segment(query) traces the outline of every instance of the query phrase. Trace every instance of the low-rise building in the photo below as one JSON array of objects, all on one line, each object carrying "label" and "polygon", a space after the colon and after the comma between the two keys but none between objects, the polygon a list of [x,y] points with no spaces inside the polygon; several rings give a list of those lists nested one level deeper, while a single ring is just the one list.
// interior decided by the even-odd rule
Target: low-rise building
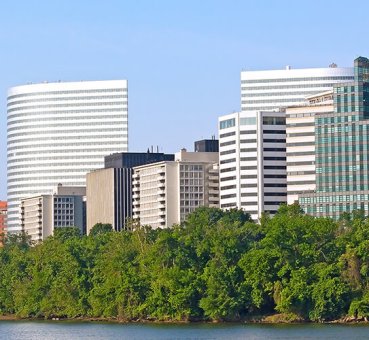
[{"label": "low-rise building", "polygon": [[133,167],[135,166],[168,160],[174,160],[174,154],[154,153],[149,151],[140,153],[136,152],[126,152],[113,154],[105,157],[105,168],[96,170],[88,173],[86,179],[87,213],[87,234],[96,223],[108,223],[112,225],[114,230],[119,231],[125,228],[127,219],[132,218],[132,181]]},{"label": "low-rise building", "polygon": [[149,225],[153,228],[160,228],[169,227],[184,221],[189,213],[193,212],[196,208],[202,206],[215,207],[219,207],[219,178],[218,161],[219,157],[217,152],[187,152],[184,148],[178,153],[176,153],[174,161],[166,161],[140,166],[134,168],[133,183],[133,218],[139,220],[142,225]]},{"label": "low-rise building", "polygon": [[32,241],[41,241],[52,235],[55,228],[70,227],[72,226],[80,228],[81,233],[85,233],[86,226],[85,201],[86,190],[85,187],[64,187],[59,185],[51,195],[42,195],[31,197],[21,200],[21,224],[22,230],[30,236]]}]

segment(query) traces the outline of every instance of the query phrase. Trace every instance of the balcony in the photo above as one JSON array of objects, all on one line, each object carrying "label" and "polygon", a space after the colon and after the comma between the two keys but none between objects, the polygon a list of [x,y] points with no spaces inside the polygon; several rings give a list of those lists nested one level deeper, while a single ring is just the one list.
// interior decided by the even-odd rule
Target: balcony
[{"label": "balcony", "polygon": [[162,203],[166,201],[159,201],[158,206],[159,209],[164,210],[166,209],[166,207],[165,203]]},{"label": "balcony", "polygon": [[165,195],[165,190],[161,189],[160,188],[157,192],[158,195]]}]

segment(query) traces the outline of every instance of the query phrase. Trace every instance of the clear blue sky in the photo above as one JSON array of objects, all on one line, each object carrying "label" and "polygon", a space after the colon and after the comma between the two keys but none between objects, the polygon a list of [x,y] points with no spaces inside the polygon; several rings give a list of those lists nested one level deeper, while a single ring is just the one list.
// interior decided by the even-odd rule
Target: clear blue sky
[{"label": "clear blue sky", "polygon": [[175,152],[184,146],[192,151],[194,139],[209,138],[217,132],[217,117],[240,109],[240,72],[243,68],[252,70],[282,68],[287,64],[295,68],[308,67],[325,67],[334,62],[341,66],[352,66],[353,59],[360,55],[369,57],[369,1],[319,0],[302,1],[292,0],[188,0],[184,1],[174,0],[99,0],[2,0],[0,10],[0,91],[1,95],[0,142],[0,199],[6,199],[6,92],[8,87],[33,82],[62,80],[67,81],[82,80],[129,79],[129,151],[145,151],[149,145],[158,145],[163,152]]}]

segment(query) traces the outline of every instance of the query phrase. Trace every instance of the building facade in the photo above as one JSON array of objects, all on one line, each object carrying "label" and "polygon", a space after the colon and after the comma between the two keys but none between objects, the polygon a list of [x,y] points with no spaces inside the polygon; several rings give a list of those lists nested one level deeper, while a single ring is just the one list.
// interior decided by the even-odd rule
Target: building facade
[{"label": "building facade", "polygon": [[133,183],[133,218],[138,220],[141,225],[150,225],[153,229],[168,227],[183,222],[189,213],[193,212],[198,207],[202,206],[215,207],[219,207],[219,186],[218,153],[208,152],[188,152],[184,149],[175,155],[175,161],[168,161],[150,164],[134,168]]},{"label": "building facade", "polygon": [[7,202],[5,201],[0,201],[0,247],[3,243],[4,237],[6,233],[7,225]]},{"label": "building facade", "polygon": [[315,141],[315,116],[322,114],[333,112],[333,90],[308,97],[305,105],[294,106],[286,108],[286,142],[287,164],[287,203],[292,204],[298,201],[299,195],[308,193],[312,193],[316,190]]},{"label": "building facade", "polygon": [[36,196],[21,200],[21,230],[29,235],[32,241],[40,241],[44,240],[49,236],[53,235],[55,228],[70,227],[78,227],[82,233],[85,233],[86,225],[85,199],[86,191],[85,187],[64,187],[58,186],[53,195],[44,195]]},{"label": "building facade", "polygon": [[306,97],[312,95],[331,90],[334,84],[343,82],[352,81],[354,77],[354,72],[353,68],[342,68],[332,64],[329,68],[322,68],[292,69],[289,66],[284,70],[248,71],[241,72],[241,111],[266,111],[278,109],[281,107],[294,106],[304,102]]},{"label": "building facade", "polygon": [[355,78],[353,82],[334,85],[333,91],[333,111],[321,113],[315,116],[316,155],[316,189],[314,193],[307,193],[299,196],[299,203],[306,212],[315,216],[326,216],[338,219],[343,212],[351,212],[356,209],[363,210],[367,216],[369,212],[369,165],[368,161],[369,141],[369,58],[360,57],[354,60]]},{"label": "building facade", "polygon": [[252,219],[258,220],[263,212],[274,214],[281,203],[285,203],[287,198],[286,167],[286,125],[285,112],[274,112],[251,111],[233,113],[219,118],[219,137],[220,205],[221,209],[239,208],[250,214]]},{"label": "building facade", "polygon": [[119,231],[125,228],[127,220],[133,216],[132,183],[133,167],[162,161],[174,161],[174,154],[154,153],[149,152],[141,153],[126,152],[113,154],[105,157],[105,169],[99,169],[87,174],[86,180],[87,196],[87,233],[97,223],[110,223],[115,231]]},{"label": "building facade", "polygon": [[128,151],[128,93],[126,80],[116,80],[114,81],[100,81],[44,83],[19,86],[9,89],[7,100],[7,135],[8,217],[8,225],[9,231],[21,231],[19,203],[21,199],[34,196],[51,194],[54,187],[59,183],[68,186],[85,186],[85,176],[87,172],[104,166],[104,156],[117,152]]}]

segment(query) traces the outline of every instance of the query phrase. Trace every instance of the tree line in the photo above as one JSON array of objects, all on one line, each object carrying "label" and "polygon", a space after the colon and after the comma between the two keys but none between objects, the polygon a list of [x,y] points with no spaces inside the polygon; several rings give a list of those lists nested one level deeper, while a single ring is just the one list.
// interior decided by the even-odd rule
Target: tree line
[{"label": "tree line", "polygon": [[172,228],[155,230],[144,226],[137,226],[130,231],[113,232],[109,225],[96,225],[88,236],[81,236],[76,228],[60,228],[55,231],[55,235],[33,246],[26,235],[8,235],[0,252],[0,314],[14,314],[20,317],[115,318],[122,320],[211,320],[234,321],[280,313],[295,318],[312,321],[334,320],[347,315],[355,317],[369,317],[369,219],[360,211],[342,215],[341,219],[337,222],[327,218],[315,218],[304,214],[298,205],[282,206],[274,217],[263,215],[259,224],[254,223],[247,214],[240,210],[223,211],[215,208],[200,208],[188,216],[185,222]]}]

